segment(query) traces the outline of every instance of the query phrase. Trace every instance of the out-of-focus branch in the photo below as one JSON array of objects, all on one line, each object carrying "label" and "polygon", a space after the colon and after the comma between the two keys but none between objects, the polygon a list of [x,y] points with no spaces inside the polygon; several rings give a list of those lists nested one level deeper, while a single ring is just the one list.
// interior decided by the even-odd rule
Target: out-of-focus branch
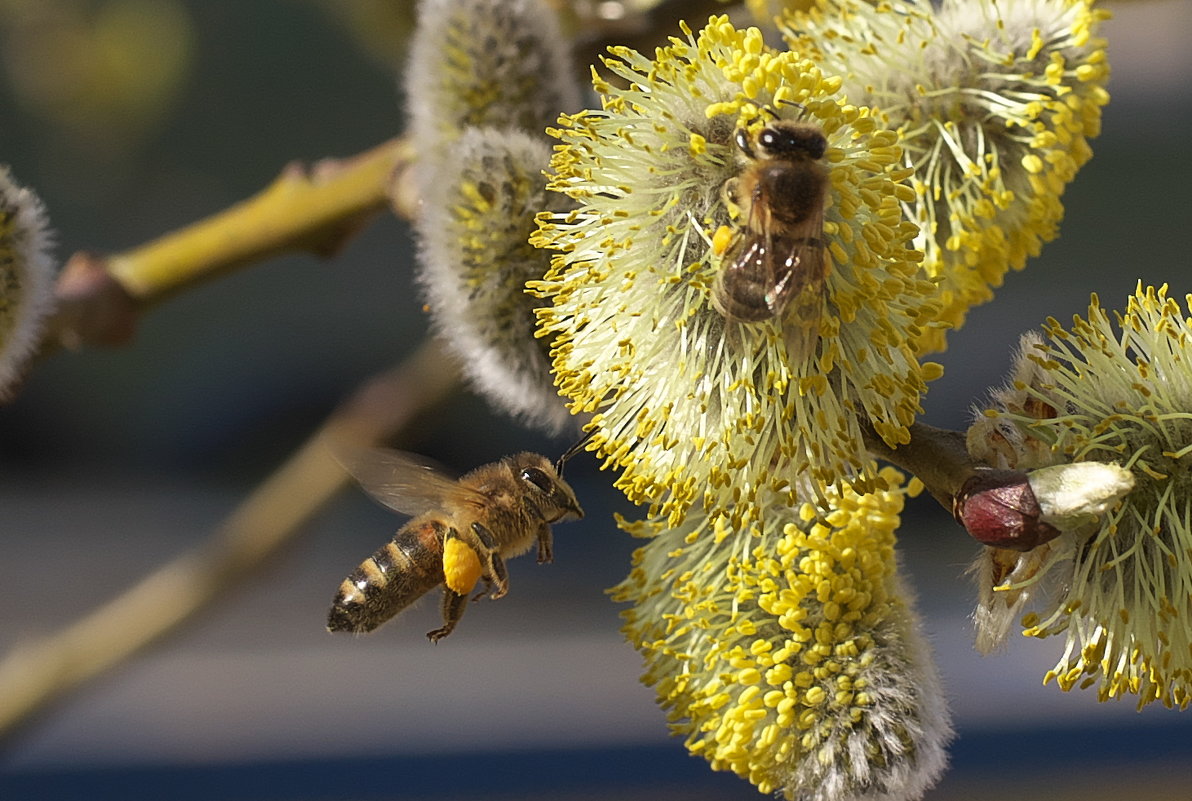
[{"label": "out-of-focus branch", "polygon": [[107,256],[91,253],[77,253],[66,263],[58,284],[59,308],[47,327],[43,350],[64,346],[123,344],[132,336],[139,310],[197,283],[242,266],[294,251],[308,251],[325,258],[337,252],[374,215],[389,207],[395,179],[412,160],[413,148],[405,139],[394,139],[363,153],[344,159],[326,159],[309,168],[293,162],[261,193],[223,211],[126,252]]},{"label": "out-of-focus branch", "polygon": [[630,3],[556,3],[567,30],[571,31],[575,38],[575,61],[583,66],[582,77],[588,78],[587,64],[599,64],[600,56],[607,55],[608,45],[626,46],[644,53],[652,52],[655,47],[666,43],[668,37],[680,35],[678,24],[682,19],[698,30],[711,15],[731,12],[735,6],[721,0],[658,0],[652,4]]},{"label": "out-of-focus branch", "polygon": [[15,647],[0,663],[0,734],[8,733],[66,693],[123,662],[173,630],[250,575],[251,571],[286,544],[347,483],[344,471],[329,455],[329,443],[374,444],[391,437],[421,412],[436,404],[457,385],[458,375],[436,345],[428,342],[397,368],[368,380],[309,440],[231,514],[207,542],[161,567],[113,600],[58,633]]}]

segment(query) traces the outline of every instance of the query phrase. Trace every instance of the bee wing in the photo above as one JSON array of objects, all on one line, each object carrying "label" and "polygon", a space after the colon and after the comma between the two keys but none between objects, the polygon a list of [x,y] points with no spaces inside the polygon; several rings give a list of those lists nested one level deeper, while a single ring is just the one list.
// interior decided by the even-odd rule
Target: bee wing
[{"label": "bee wing", "polygon": [[816,211],[804,221],[786,231],[772,242],[771,257],[776,261],[775,268],[777,278],[773,294],[767,297],[767,302],[782,321],[789,359],[802,362],[813,353],[819,337],[819,326],[825,305],[827,280],[830,265],[823,236],[824,214],[823,204],[819,204]]},{"label": "bee wing", "polygon": [[414,454],[381,448],[335,448],[332,455],[370,496],[386,507],[403,514],[414,516],[444,508],[445,499],[484,500],[477,491],[461,485],[434,462]]},{"label": "bee wing", "polygon": [[816,204],[813,211],[806,219],[783,230],[779,235],[773,227],[767,230],[767,245],[770,263],[768,267],[774,279],[772,296],[767,298],[775,314],[779,314],[788,304],[797,299],[808,305],[822,306],[821,300],[826,286],[827,265],[823,235],[824,223],[824,208],[822,202]]},{"label": "bee wing", "polygon": [[809,204],[810,212],[804,221],[784,227],[775,221],[771,205],[774,200],[763,181],[753,185],[750,208],[743,234],[731,250],[730,269],[740,270],[753,276],[752,280],[765,289],[764,303],[772,316],[781,317],[791,301],[803,295],[804,312],[815,313],[821,304],[815,303],[816,298],[822,297],[826,276],[823,239],[824,207],[822,200]]},{"label": "bee wing", "polygon": [[[766,296],[775,285],[776,275],[768,196],[760,181],[751,181],[745,189],[748,199],[746,214],[723,248],[720,270],[712,291],[713,306],[730,321],[757,322],[773,315]],[[733,190],[726,190],[730,195],[740,187],[741,180],[733,179]],[[737,199],[725,202],[737,204]]]},{"label": "bee wing", "polygon": [[764,299],[766,306],[773,314],[781,313],[782,304],[776,302],[774,294],[780,281],[777,259],[779,255],[776,246],[781,250],[781,244],[776,241],[772,219],[770,194],[762,182],[758,182],[754,188],[747,227],[753,233],[746,249],[746,256],[760,273],[762,281],[761,285],[768,288]]}]

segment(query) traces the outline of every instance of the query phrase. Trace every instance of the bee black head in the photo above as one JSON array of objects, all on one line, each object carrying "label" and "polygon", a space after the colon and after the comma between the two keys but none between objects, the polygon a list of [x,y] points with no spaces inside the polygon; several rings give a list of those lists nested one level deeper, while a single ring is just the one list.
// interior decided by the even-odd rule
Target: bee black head
[{"label": "bee black head", "polygon": [[[823,157],[827,148],[827,141],[821,129],[815,124],[776,120],[762,129],[756,137],[756,146],[762,158],[787,158],[805,157],[817,160]],[[750,151],[746,150],[746,155],[753,155]],[[740,136],[737,143],[740,147]]]},{"label": "bee black head", "polygon": [[552,491],[557,481],[549,475],[545,470],[535,466],[526,466],[521,469],[520,477],[523,481],[533,485],[542,492],[548,494]]},{"label": "bee black head", "polygon": [[[547,520],[553,522],[567,517],[582,518],[583,512],[570,486],[566,483],[547,459],[541,455],[530,453],[523,453],[512,457],[510,465],[517,476],[529,490],[537,495],[540,506],[552,507],[557,514],[547,514]],[[543,512],[550,512],[548,508],[543,508]]]}]

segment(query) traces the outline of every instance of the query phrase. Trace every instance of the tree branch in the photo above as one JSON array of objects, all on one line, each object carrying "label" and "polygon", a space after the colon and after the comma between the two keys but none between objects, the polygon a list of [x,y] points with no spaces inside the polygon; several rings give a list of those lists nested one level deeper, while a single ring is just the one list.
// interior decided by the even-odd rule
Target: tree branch
[{"label": "tree branch", "polygon": [[[131,339],[140,310],[191,286],[236,268],[292,251],[308,251],[325,258],[336,253],[372,216],[389,207],[405,166],[412,160],[413,148],[405,139],[395,139],[348,159],[320,161],[309,169],[297,163],[289,164],[267,188],[246,201],[129,251],[108,256],[89,253],[76,253],[67,263],[58,281],[58,310],[47,326],[42,351],[60,346],[119,345]],[[409,211],[403,204],[393,204],[397,211]]]},{"label": "tree branch", "polygon": [[894,449],[888,446],[868,424],[863,425],[862,432],[869,452],[915,475],[929,492],[974,538],[983,544],[1011,550],[1027,551],[1060,535],[1060,531],[1041,520],[1041,509],[1026,472],[1012,469],[996,469],[973,460],[968,452],[965,434],[916,422],[910,427],[911,441]]},{"label": "tree branch", "polygon": [[861,427],[866,446],[873,455],[908,471],[920,479],[930,494],[947,510],[953,511],[953,501],[967,482],[979,467],[969,456],[963,433],[916,422],[910,426],[911,441],[893,449],[866,423]]}]

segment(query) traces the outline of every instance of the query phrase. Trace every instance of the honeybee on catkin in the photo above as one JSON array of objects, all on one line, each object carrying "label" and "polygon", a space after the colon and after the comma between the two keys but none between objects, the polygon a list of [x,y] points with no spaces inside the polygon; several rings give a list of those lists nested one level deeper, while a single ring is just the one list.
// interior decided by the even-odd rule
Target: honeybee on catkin
[{"label": "honeybee on catkin", "polygon": [[433,643],[453,632],[477,583],[482,579],[486,586],[475,598],[488,592],[493,600],[504,596],[509,588],[505,559],[525,552],[536,543],[539,564],[552,561],[552,523],[584,516],[573,490],[561,477],[563,459],[555,466],[544,456],[525,452],[479,467],[456,481],[413,455],[384,449],[363,449],[336,456],[348,471],[373,498],[394,511],[413,516],[396,534],[353,571],[341,584],[328,615],[328,631],[371,632],[438,585],[444,585],[441,606],[443,626],[426,634]]},{"label": "honeybee on catkin", "polygon": [[713,239],[714,251],[723,258],[712,291],[713,306],[730,321],[753,323],[776,318],[783,323],[792,358],[803,359],[815,349],[824,304],[828,265],[823,237],[824,213],[830,184],[829,169],[823,161],[828,141],[818,124],[776,118],[752,133],[748,127],[738,128],[734,139],[744,161],[740,173],[727,181],[722,192],[727,205],[738,212],[736,228],[722,227]]}]

